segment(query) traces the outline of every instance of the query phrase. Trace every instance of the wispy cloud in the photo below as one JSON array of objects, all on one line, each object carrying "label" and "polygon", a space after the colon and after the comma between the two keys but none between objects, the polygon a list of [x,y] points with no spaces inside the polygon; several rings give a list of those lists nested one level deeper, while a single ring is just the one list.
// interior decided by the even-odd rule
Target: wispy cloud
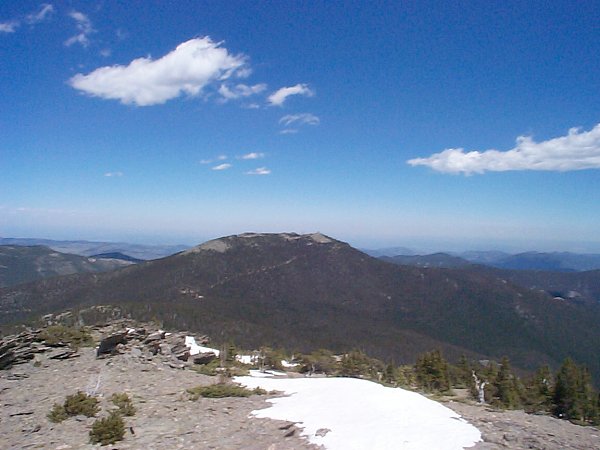
[{"label": "wispy cloud", "polygon": [[32,24],[36,24],[45,20],[51,17],[55,10],[53,4],[42,4],[37,12],[27,15],[26,18],[27,23]]},{"label": "wispy cloud", "polygon": [[0,32],[3,33],[14,33],[19,26],[21,22],[14,20],[16,21],[12,21],[0,23]]},{"label": "wispy cloud", "polygon": [[288,97],[294,95],[313,96],[314,92],[309,88],[307,84],[299,84],[289,87],[285,87],[281,88],[273,93],[268,97],[268,101],[271,105],[276,106],[282,106]]},{"label": "wispy cloud", "polygon": [[159,59],[154,60],[150,57],[135,59],[126,66],[120,65],[101,67],[86,75],[78,74],[70,79],[71,86],[90,95],[106,99],[115,99],[124,104],[134,104],[140,106],[162,104],[179,96],[183,93],[193,96],[199,95],[206,86],[214,82],[222,82],[243,69],[247,62],[247,57],[243,55],[232,55],[218,43],[213,42],[209,37],[191,39],[181,44],[174,50]]},{"label": "wispy cloud", "polygon": [[4,22],[0,22],[0,33],[14,33],[21,26],[22,22],[32,25],[42,22],[49,18],[54,13],[55,9],[53,5],[44,3],[40,6],[38,10],[30,14]]},{"label": "wispy cloud", "polygon": [[285,125],[283,126],[288,126],[293,124],[297,126],[298,125],[317,125],[320,123],[320,119],[316,116],[310,113],[304,113],[300,114],[296,114],[286,115],[280,118],[279,123]]},{"label": "wispy cloud", "polygon": [[246,174],[249,175],[267,175],[271,174],[271,170],[265,167],[260,167],[253,170],[247,171]]},{"label": "wispy cloud", "polygon": [[217,171],[226,170],[232,167],[232,165],[228,163],[225,163],[212,167],[212,171],[213,170]]},{"label": "wispy cloud", "polygon": [[200,160],[200,164],[209,164],[213,163],[217,161],[223,161],[227,159],[228,158],[227,155],[221,154],[214,158],[210,159],[204,159]]},{"label": "wispy cloud", "polygon": [[545,171],[568,171],[588,169],[600,169],[600,123],[588,132],[575,128],[570,129],[567,135],[536,143],[530,136],[521,136],[516,139],[516,147],[507,151],[500,151],[493,149],[482,151],[472,151],[466,152],[461,148],[450,148],[426,158],[414,158],[406,162],[413,166],[423,165],[440,172],[469,174],[490,171],[530,170]]},{"label": "wispy cloud", "polygon": [[76,26],[78,33],[66,40],[64,44],[68,47],[76,43],[81,45],[84,47],[88,47],[90,43],[89,38],[90,35],[95,32],[95,31],[89,18],[84,14],[77,11],[73,11],[68,14],[76,23]]},{"label": "wispy cloud", "polygon": [[279,134],[294,134],[298,133],[299,130],[297,129],[287,128],[280,131]]},{"label": "wispy cloud", "polygon": [[252,153],[248,153],[241,156],[240,159],[247,160],[251,160],[260,159],[265,157],[265,153],[257,152],[250,152]]},{"label": "wispy cloud", "polygon": [[250,86],[243,84],[238,84],[234,86],[229,86],[226,84],[221,85],[218,91],[222,97],[222,101],[234,100],[235,99],[243,98],[258,94],[266,90],[267,85],[263,83]]},{"label": "wispy cloud", "polygon": [[115,172],[108,172],[103,175],[106,177],[121,177],[125,174],[123,172],[117,171]]}]

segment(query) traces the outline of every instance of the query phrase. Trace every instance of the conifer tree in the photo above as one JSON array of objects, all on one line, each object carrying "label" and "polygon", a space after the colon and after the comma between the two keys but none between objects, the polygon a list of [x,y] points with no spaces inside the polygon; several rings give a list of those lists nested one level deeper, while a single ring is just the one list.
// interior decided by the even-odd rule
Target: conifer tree
[{"label": "conifer tree", "polygon": [[509,359],[507,357],[503,357],[498,374],[493,383],[495,390],[495,401],[494,403],[502,407],[512,409],[519,407],[521,403],[520,396],[520,388],[518,378],[513,373],[511,368]]},{"label": "conifer tree", "polygon": [[525,398],[526,408],[528,412],[548,411],[551,409],[552,403],[553,377],[550,369],[546,364],[537,370],[533,376],[527,381],[525,393]]},{"label": "conifer tree", "polygon": [[585,368],[578,367],[571,358],[567,358],[563,363],[556,375],[556,381],[553,396],[553,401],[554,407],[552,413],[558,417],[574,420],[596,423],[598,422],[598,404],[596,394],[593,389],[591,383],[591,377],[589,371]]},{"label": "conifer tree", "polygon": [[428,391],[447,392],[450,388],[448,365],[439,350],[434,350],[419,357],[415,366],[415,372],[418,385]]}]

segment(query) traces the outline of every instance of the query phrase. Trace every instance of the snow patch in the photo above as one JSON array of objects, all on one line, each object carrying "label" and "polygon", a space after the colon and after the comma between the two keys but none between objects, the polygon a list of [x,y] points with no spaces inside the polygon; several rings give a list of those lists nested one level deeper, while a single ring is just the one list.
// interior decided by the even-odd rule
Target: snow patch
[{"label": "snow patch", "polygon": [[207,353],[212,352],[218,357],[220,353],[219,350],[207,347],[201,346],[197,344],[194,337],[190,336],[186,336],[185,340],[185,344],[190,350],[190,355],[196,355],[202,353]]},{"label": "snow patch", "polygon": [[[235,377],[235,381],[250,388],[261,387],[269,391],[282,391],[289,396],[266,400],[274,405],[251,413],[254,417],[284,420],[299,423],[303,433],[311,442],[331,450],[394,449],[427,450],[458,450],[471,447],[481,440],[481,433],[452,410],[419,394],[398,388],[389,388],[369,381],[349,378],[302,378],[298,379],[256,378],[265,376],[252,374],[255,377]],[[323,429],[332,430],[323,434]]]}]

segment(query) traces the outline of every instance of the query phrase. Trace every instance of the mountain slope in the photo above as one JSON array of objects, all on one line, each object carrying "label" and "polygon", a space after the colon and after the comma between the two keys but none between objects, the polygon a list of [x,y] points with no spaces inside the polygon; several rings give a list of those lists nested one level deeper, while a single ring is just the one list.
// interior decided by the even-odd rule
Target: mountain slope
[{"label": "mountain slope", "polygon": [[596,375],[600,375],[600,366],[596,356],[600,345],[600,334],[597,329],[598,309],[571,304],[537,292],[517,287],[500,279],[465,270],[431,269],[394,265],[371,257],[345,244],[322,235],[270,234],[247,234],[218,239],[173,256],[108,273],[73,275],[0,291],[0,310],[4,321],[81,305],[100,304],[118,304],[139,319],[160,318],[166,325],[202,331],[222,340],[232,340],[245,347],[268,345],[303,350],[325,347],[340,351],[359,347],[376,356],[411,362],[417,354],[438,347],[453,359],[464,352],[471,356],[495,358],[508,355],[516,367],[531,368],[543,363],[557,365],[567,354],[589,365]]},{"label": "mountain slope", "polygon": [[114,270],[132,263],[114,259],[110,260],[93,259],[81,256],[56,252],[45,246],[0,246],[0,287],[9,286],[35,281],[50,277],[86,272],[100,272]]}]

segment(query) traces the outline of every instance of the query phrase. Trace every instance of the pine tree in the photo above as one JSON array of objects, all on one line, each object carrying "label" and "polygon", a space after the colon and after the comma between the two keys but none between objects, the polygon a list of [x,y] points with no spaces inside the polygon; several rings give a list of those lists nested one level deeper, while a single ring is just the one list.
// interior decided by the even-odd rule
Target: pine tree
[{"label": "pine tree", "polygon": [[446,392],[450,390],[450,384],[448,366],[439,349],[431,352],[423,354],[417,361],[415,368],[416,379],[419,386],[428,391]]},{"label": "pine tree", "polygon": [[546,365],[539,368],[526,384],[525,397],[526,408],[528,412],[548,411],[551,409],[552,401],[553,377],[549,367]]},{"label": "pine tree", "polygon": [[520,388],[518,378],[513,373],[511,368],[509,359],[505,356],[502,360],[498,374],[493,384],[495,388],[495,401],[494,403],[502,407],[512,409],[519,407],[521,403],[520,394]]},{"label": "pine tree", "polygon": [[594,423],[598,423],[598,409],[597,394],[595,393],[591,384],[591,376],[589,371],[585,368],[580,368],[572,359],[567,358],[563,363],[556,375],[556,381],[553,396],[553,401],[554,407],[552,413],[558,417],[574,420]]}]

